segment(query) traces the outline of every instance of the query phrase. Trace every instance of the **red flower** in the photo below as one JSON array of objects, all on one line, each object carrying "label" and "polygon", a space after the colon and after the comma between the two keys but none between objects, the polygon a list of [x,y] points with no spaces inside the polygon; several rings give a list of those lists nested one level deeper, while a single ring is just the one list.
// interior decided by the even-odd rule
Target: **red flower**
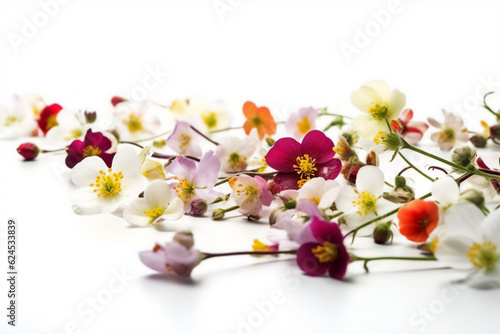
[{"label": "red flower", "polygon": [[[481,169],[493,171],[497,171],[499,170],[489,168],[484,162],[482,158],[480,156],[478,159],[477,157],[476,163],[480,168]],[[500,194],[500,181],[497,179],[491,179],[491,181],[490,181],[492,185],[498,194]]]},{"label": "red flower", "polygon": [[247,135],[249,134],[252,128],[256,128],[260,139],[262,140],[266,134],[269,135],[273,135],[276,131],[276,123],[269,110],[267,107],[257,107],[253,102],[247,101],[243,107],[243,113],[247,120],[245,122],[243,127]]},{"label": "red flower", "polygon": [[333,151],[334,145],[332,140],[327,137],[324,133],[318,130],[313,130],[306,134],[301,144],[292,138],[288,137],[279,139],[269,151],[265,158],[268,165],[279,172],[275,177],[274,181],[281,191],[288,189],[298,189],[311,178],[322,177],[325,179],[335,179],[339,174],[342,168],[342,162],[338,159],[334,158],[335,152]]},{"label": "red flower", "polygon": [[343,243],[343,237],[337,224],[320,219],[315,217],[310,224],[303,229],[299,237],[299,242],[301,245],[297,252],[297,265],[310,276],[322,276],[327,270],[331,277],[339,280],[343,278],[346,272],[350,259],[349,255]]},{"label": "red flower", "polygon": [[53,105],[46,106],[41,112],[39,117],[38,122],[39,127],[45,136],[48,131],[53,127],[57,125],[58,125],[57,118],[58,113],[62,110],[62,107],[58,104],[51,104]]},{"label": "red flower", "polygon": [[107,152],[112,146],[111,140],[100,132],[93,132],[90,128],[85,135],[84,141],[78,140],[74,140],[68,147],[67,151],[66,164],[69,168],[73,168],[77,164],[85,158],[89,156],[98,156],[105,162],[107,166],[111,168],[112,161],[115,154]]},{"label": "red flower", "polygon": [[40,151],[40,150],[35,144],[31,143],[23,143],[17,148],[17,152],[26,160],[34,160],[38,155]]},{"label": "red flower", "polygon": [[401,234],[405,236],[408,240],[416,242],[424,242],[428,239],[429,235],[437,226],[439,219],[439,208],[436,203],[429,201],[424,201],[420,199],[417,199],[412,201],[400,208],[397,216],[399,221],[399,229]]},{"label": "red flower", "polygon": [[400,134],[406,141],[412,145],[416,145],[422,138],[425,133],[429,127],[425,122],[419,122],[411,121],[413,117],[413,113],[412,109],[405,109],[401,114],[399,121],[399,125],[395,130],[392,123],[391,122],[391,127],[396,131],[400,132]]}]

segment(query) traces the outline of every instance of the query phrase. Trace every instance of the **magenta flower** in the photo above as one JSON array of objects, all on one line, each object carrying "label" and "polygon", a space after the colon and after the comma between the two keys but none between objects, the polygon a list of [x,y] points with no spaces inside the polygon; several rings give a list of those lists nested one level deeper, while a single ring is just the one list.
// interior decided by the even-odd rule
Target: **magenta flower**
[{"label": "magenta flower", "polygon": [[79,140],[75,140],[68,146],[67,155],[65,162],[68,167],[72,168],[86,157],[93,156],[99,156],[106,164],[110,169],[115,152],[110,152],[114,146],[110,138],[109,138],[100,132],[93,132],[89,128],[83,141]]},{"label": "magenta flower", "polygon": [[343,243],[343,237],[337,224],[325,221],[315,216],[310,224],[303,229],[298,239],[301,245],[297,252],[297,263],[302,270],[307,274],[313,276],[322,276],[327,270],[331,277],[339,280],[343,278],[346,272],[350,259],[349,255]]},{"label": "magenta flower", "polygon": [[164,274],[172,274],[186,277],[190,276],[192,270],[203,260],[203,254],[199,251],[193,248],[194,244],[194,239],[191,232],[177,232],[172,241],[167,243],[163,246],[158,244],[154,246],[153,250],[149,251],[143,251],[139,253],[139,257],[143,264],[154,270]]},{"label": "magenta flower", "polygon": [[341,160],[334,158],[335,152],[333,151],[334,143],[324,133],[318,130],[313,130],[308,132],[301,143],[290,137],[279,139],[270,150],[267,154],[265,158],[269,166],[280,172],[273,178],[280,191],[288,189],[299,189],[306,182],[312,178],[318,177],[322,177],[326,180],[331,179],[335,179],[339,174],[342,168]]}]

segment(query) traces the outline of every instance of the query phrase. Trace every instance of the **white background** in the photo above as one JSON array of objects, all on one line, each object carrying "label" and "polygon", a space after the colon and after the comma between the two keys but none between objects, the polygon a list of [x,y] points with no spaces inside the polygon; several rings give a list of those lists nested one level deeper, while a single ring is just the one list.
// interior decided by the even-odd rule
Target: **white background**
[{"label": "white background", "polygon": [[[147,92],[149,98],[168,105],[173,99],[199,95],[228,102],[237,118],[246,99],[270,107],[280,119],[300,105],[329,106],[332,110],[350,114],[349,95],[367,80],[382,79],[406,94],[408,104],[420,119],[439,114],[440,107],[461,113],[470,128],[479,130],[478,119],[493,120],[479,106],[478,97],[500,84],[499,3],[491,1],[426,1],[396,2],[397,13],[386,16],[383,28],[376,22],[374,14],[392,8],[388,1],[125,1],[71,1],[58,7],[46,24],[15,48],[11,36],[22,36],[23,26],[44,10],[38,1],[0,1],[0,101],[6,104],[13,93],[39,92],[47,101],[76,109],[94,109],[102,113],[110,112],[109,97],[118,94],[132,94],[152,68],[168,73],[156,89]],[[73,188],[60,166],[64,156],[43,157],[34,163],[22,163],[14,150],[21,141],[0,142],[0,217],[4,236],[8,216],[19,220],[19,271],[18,326],[12,329],[1,311],[0,329],[2,333],[71,333],[74,325],[83,333],[239,333],[377,332],[382,333],[497,333],[500,291],[477,291],[449,283],[462,275],[448,270],[415,270],[439,265],[407,263],[372,263],[372,272],[367,276],[358,263],[351,266],[344,282],[303,276],[292,261],[239,258],[210,260],[196,268],[191,281],[160,278],[139,262],[137,252],[151,247],[156,242],[169,240],[172,234],[151,229],[131,229],[123,220],[113,216],[76,216],[66,195]],[[199,248],[205,251],[231,251],[248,249],[254,238],[266,239],[267,225],[237,219],[213,223],[207,219],[186,219],[185,226],[193,230]],[[91,317],[87,298],[103,297],[116,272],[124,271],[132,278],[121,291],[112,294],[109,303]],[[398,238],[394,247],[374,246],[369,242],[355,249],[366,248],[370,254],[404,254],[416,256],[419,252]],[[256,304],[271,298],[279,288],[284,300],[263,316]],[[1,310],[7,302],[5,280],[2,275],[0,287]],[[359,31],[372,29],[365,46],[358,43]],[[340,46],[349,44],[358,49],[348,60]],[[214,4],[232,6],[222,14],[215,9]],[[500,107],[500,100],[493,97],[492,104]],[[498,158],[494,155],[488,156],[490,163]],[[7,267],[2,254],[1,267]]]}]

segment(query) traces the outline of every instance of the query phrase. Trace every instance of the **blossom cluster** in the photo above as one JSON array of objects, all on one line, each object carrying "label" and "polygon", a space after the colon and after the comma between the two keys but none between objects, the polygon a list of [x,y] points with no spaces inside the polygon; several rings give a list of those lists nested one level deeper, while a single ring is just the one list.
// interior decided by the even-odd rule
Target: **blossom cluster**
[{"label": "blossom cluster", "polygon": [[[247,101],[242,108],[243,124],[231,126],[234,113],[221,101],[210,102],[200,98],[178,99],[166,106],[150,101],[136,103],[117,96],[111,99],[112,119],[102,123],[97,112],[67,110],[58,104],[48,104],[39,96],[16,97],[11,106],[0,108],[0,133],[3,138],[40,137],[61,149],[45,150],[30,142],[19,145],[18,152],[26,160],[33,160],[43,153],[57,152],[64,155],[74,188],[70,195],[75,213],[83,215],[115,214],[134,227],[149,227],[176,232],[173,240],[139,253],[139,258],[148,267],[161,273],[188,276],[197,265],[212,257],[242,255],[295,257],[297,265],[309,276],[327,275],[342,280],[350,264],[360,260],[368,271],[367,263],[378,260],[440,261],[446,266],[467,272],[466,281],[475,288],[500,288],[500,211],[496,205],[500,187],[500,171],[489,167],[478,153],[491,141],[493,145],[500,144],[500,112],[495,112],[484,102],[484,108],[495,116],[494,123],[481,122],[483,133],[469,132],[460,116],[444,110],[442,119],[414,120],[414,111],[406,105],[406,95],[382,81],[373,81],[364,84],[351,95],[352,111],[343,115],[329,112],[327,108],[304,107],[291,114],[283,121],[276,121],[270,108]],[[241,217],[269,224],[268,243],[256,239],[251,250],[223,253],[206,253],[195,248],[193,231],[185,231],[183,215],[199,217],[210,216],[214,221]],[[391,245],[394,235],[403,237],[413,244],[418,256],[412,257],[362,257],[353,253],[352,246],[359,237],[371,237],[375,243]],[[427,132],[442,154],[436,155],[419,147]],[[407,157],[407,152],[423,156],[436,165],[418,165]],[[408,177],[411,169],[422,186],[415,190],[415,179]],[[227,213],[238,210],[240,217]]]}]

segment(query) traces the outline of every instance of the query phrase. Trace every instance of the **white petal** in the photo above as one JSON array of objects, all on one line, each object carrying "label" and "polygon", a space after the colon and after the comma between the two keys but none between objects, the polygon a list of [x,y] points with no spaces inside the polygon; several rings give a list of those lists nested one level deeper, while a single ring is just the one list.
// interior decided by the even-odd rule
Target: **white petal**
[{"label": "white petal", "polygon": [[354,206],[353,201],[357,196],[353,188],[353,187],[347,185],[343,187],[342,187],[337,197],[336,202],[335,202],[338,210],[344,212],[345,214],[349,214],[354,212],[356,211],[356,207]]},{"label": "white petal", "polygon": [[369,112],[369,111],[375,102],[379,102],[382,100],[380,94],[374,89],[370,87],[366,86],[362,86],[360,89],[352,93],[351,97],[351,101],[355,107],[364,112]]},{"label": "white petal", "polygon": [[483,242],[491,242],[498,247],[500,252],[500,211],[498,208],[497,210],[489,214],[483,222],[481,226],[481,233],[483,237]]},{"label": "white petal", "polygon": [[452,204],[458,200],[460,191],[457,182],[451,177],[445,176],[433,182],[432,187],[432,195],[441,205],[446,206]]},{"label": "white petal", "polygon": [[384,186],[384,175],[380,168],[373,166],[363,166],[359,171],[356,180],[356,186],[359,193],[366,191],[378,198],[382,193]]},{"label": "white petal", "polygon": [[96,178],[99,174],[99,171],[107,171],[108,168],[102,159],[96,156],[92,156],[84,159],[73,168],[71,172],[71,178],[73,183],[79,187],[88,187],[90,183],[95,183]]},{"label": "white petal", "polygon": [[470,286],[477,289],[489,289],[500,288],[500,268],[496,267],[493,271],[486,272],[482,270],[475,273],[468,278],[467,283]]},{"label": "white petal", "polygon": [[388,101],[391,93],[390,89],[386,82],[385,82],[381,80],[375,80],[367,82],[363,85],[370,88],[371,88],[377,92],[380,97],[380,99],[384,101]]},{"label": "white petal", "polygon": [[177,220],[181,218],[183,216],[184,212],[184,205],[181,199],[177,197],[175,197],[170,203],[166,210],[164,215],[161,217],[167,220]]},{"label": "white petal", "polygon": [[388,102],[390,115],[389,116],[390,119],[395,119],[399,117],[399,115],[405,106],[406,104],[406,96],[398,90],[394,89],[391,94]]},{"label": "white petal", "polygon": [[435,252],[435,255],[438,260],[451,267],[457,269],[461,269],[465,270],[474,268],[473,264],[468,257],[468,253],[474,242],[469,238],[464,235],[454,234],[455,235],[450,235],[445,232],[445,236],[439,239]]},{"label": "white petal", "polygon": [[125,177],[136,175],[138,175],[140,171],[140,162],[138,154],[135,149],[132,145],[127,144],[119,147],[115,156],[114,156],[112,164],[113,172],[122,172]]},{"label": "white petal", "polygon": [[123,217],[126,221],[132,225],[142,227],[147,226],[151,223],[151,218],[144,212],[147,210],[151,210],[153,207],[143,198],[137,198],[132,201],[125,209],[123,213]]},{"label": "white petal", "polygon": [[164,181],[160,180],[155,180],[149,184],[144,192],[144,196],[145,200],[153,206],[164,207],[162,206],[167,206],[170,202],[173,196],[173,191],[172,186]]},{"label": "white petal", "polygon": [[458,204],[451,207],[445,212],[443,220],[445,225],[445,231],[446,235],[455,234],[463,234],[467,235],[476,242],[480,240],[480,224],[485,218],[484,214],[481,211],[476,205],[469,203],[464,203],[462,204]]}]

